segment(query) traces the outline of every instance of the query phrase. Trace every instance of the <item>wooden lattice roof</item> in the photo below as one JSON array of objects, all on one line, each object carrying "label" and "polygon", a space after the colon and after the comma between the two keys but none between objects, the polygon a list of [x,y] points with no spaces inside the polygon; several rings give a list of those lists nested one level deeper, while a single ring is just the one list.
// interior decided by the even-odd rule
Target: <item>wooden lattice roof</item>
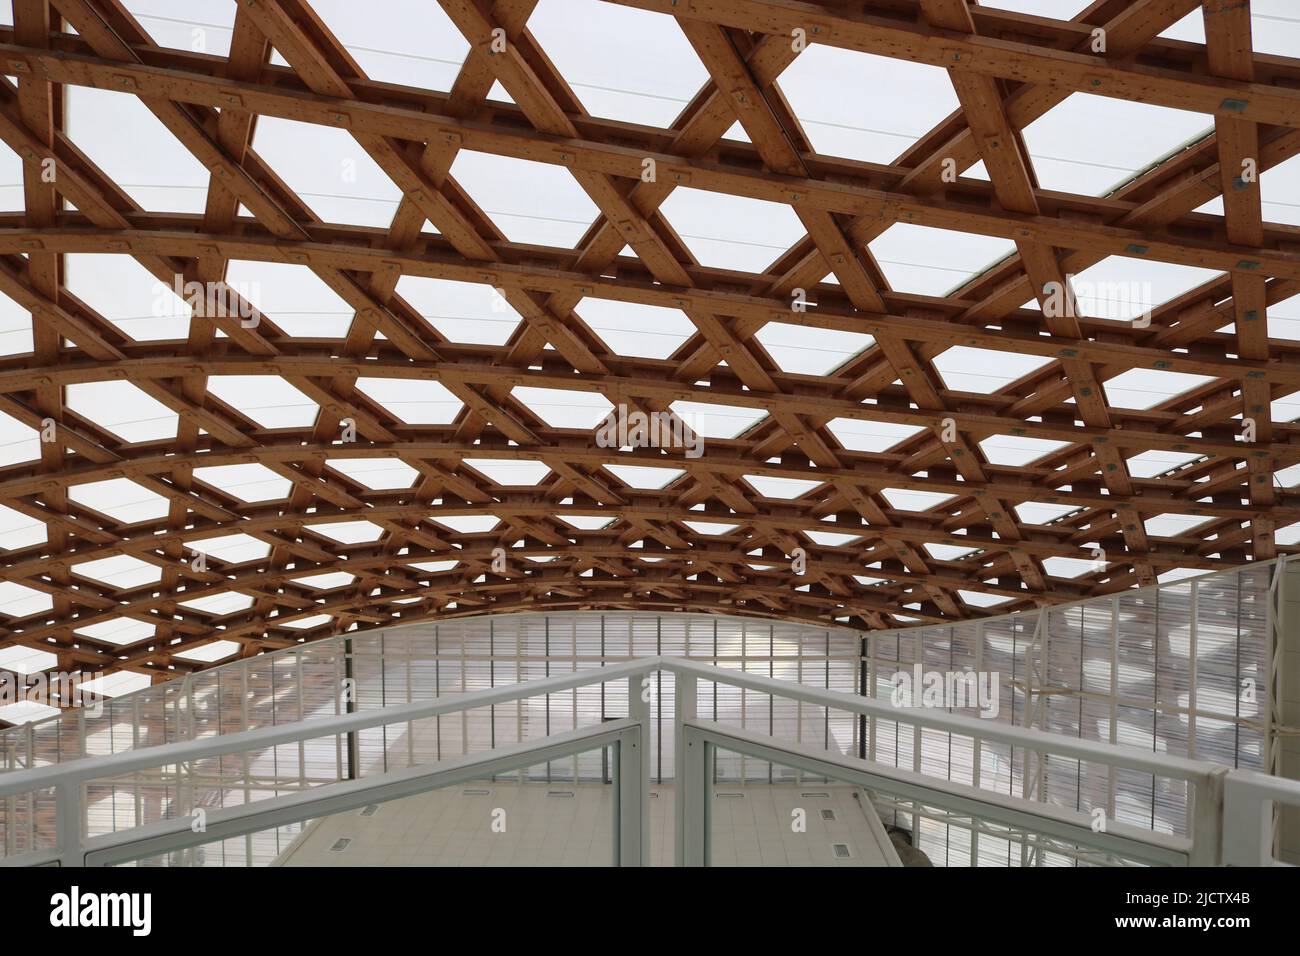
[{"label": "wooden lattice roof", "polygon": [[[707,80],[666,125],[587,112],[590,85],[565,78],[530,25],[538,0],[427,0],[429,24],[459,34],[468,50],[445,89],[370,77],[336,31],[339,5],[295,0],[229,0],[228,53],[155,39],[176,25],[122,0],[13,0],[13,27],[0,27],[0,138],[21,163],[21,206],[0,214],[0,290],[30,324],[30,345],[0,356],[0,413],[16,448],[0,469],[6,532],[0,533],[0,646],[51,653],[40,665],[171,675],[198,667],[215,639],[245,655],[351,629],[495,610],[632,608],[724,611],[876,628],[1002,613],[1276,556],[1276,532],[1300,521],[1300,501],[1281,473],[1300,462],[1298,426],[1276,418],[1275,403],[1300,389],[1300,345],[1269,327],[1275,307],[1300,292],[1300,227],[1264,218],[1260,179],[1300,152],[1300,59],[1255,50],[1248,1],[1096,0],[1067,21],[950,0],[808,3],[785,0],[572,0],[569,28],[580,39],[597,10],[633,8],[677,27]],[[819,48],[943,69],[959,106],[887,161],[821,152],[782,86],[783,72]],[[1171,150],[1151,136],[1144,168],[1106,192],[1043,187],[1024,131],[1082,98],[1200,114],[1204,132]],[[353,162],[381,171],[394,213],[343,220],[321,212],[344,207],[290,186],[314,139],[286,159],[259,152],[259,121],[311,124],[347,141]],[[710,261],[674,222],[676,195],[734,195],[794,229],[795,241],[750,272]],[[465,186],[475,162],[544,168],[537,201],[572,189],[593,220],[574,243],[511,239],[491,196]],[[894,288],[873,244],[899,226],[995,241],[1007,254],[941,294]],[[124,155],[151,176],[147,144],[125,144],[102,166],[88,137],[128,109],[145,109],[203,172],[203,202],[184,212],[122,176]],[[86,256],[115,256],[143,288],[219,290],[166,334],[119,318],[71,279]],[[1139,320],[1056,307],[1071,278],[1108,262],[1199,277]],[[608,410],[687,418],[703,447],[608,447],[595,425]],[[257,263],[326,291],[347,313],[330,327],[293,318],[299,287],[261,289],[284,313],[229,276],[234,263]],[[456,305],[432,313],[405,290],[418,287],[438,301],[495,288],[499,337],[473,335]],[[817,95],[927,111],[921,87],[867,87],[829,70]],[[1144,409],[1114,400],[1121,382],[1169,374],[1195,377]],[[393,41],[415,25],[407,2],[349,5]],[[1068,159],[1118,129],[1064,123],[1049,152]],[[685,329],[661,355],[623,348],[630,321],[648,332]],[[113,410],[126,384],[141,408],[162,409],[163,429],[136,428]],[[826,369],[785,361],[783,346],[832,342]],[[996,383],[984,389],[944,369],[958,351]],[[1204,44],[1160,36],[1191,13],[1204,18]],[[69,122],[68,104],[94,87],[97,121]],[[291,420],[263,413],[284,392],[310,411]],[[626,81],[648,96],[669,80],[654,69]],[[627,315],[617,336],[590,316]],[[412,415],[419,403],[441,401],[447,415]],[[854,425],[888,440],[854,445]],[[1018,450],[1009,461],[989,453],[1000,440]]]}]

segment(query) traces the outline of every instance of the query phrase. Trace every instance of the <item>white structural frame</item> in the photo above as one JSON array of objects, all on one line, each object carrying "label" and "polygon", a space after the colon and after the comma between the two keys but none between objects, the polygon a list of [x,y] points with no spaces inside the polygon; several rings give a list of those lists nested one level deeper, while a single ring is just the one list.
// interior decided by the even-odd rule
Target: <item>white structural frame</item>
[{"label": "white structural frame", "polygon": [[[1187,840],[1111,823],[1108,832],[1130,834],[1162,851],[1174,849],[1185,864],[1216,865],[1222,860],[1218,836],[1223,808],[1223,777],[1230,771],[1221,765],[1086,740],[919,707],[901,708],[875,700],[676,659],[663,659],[661,667],[676,674],[676,780],[677,860],[692,865],[704,865],[707,818],[692,802],[702,792],[698,777],[707,744],[728,743],[727,749],[752,756],[755,737],[720,724],[698,719],[698,680],[708,680],[877,718],[914,723],[918,726],[1004,744],[1024,751],[1039,757],[1049,754],[1186,781],[1192,790]],[[896,791],[886,783],[892,781],[903,787],[921,787],[930,800],[943,793],[943,803],[977,800],[991,813],[1005,802],[998,793],[875,762],[811,751],[769,738],[762,745],[767,752],[761,759],[852,782],[870,777],[876,783],[859,785]],[[1052,808],[1026,793],[1008,805],[1020,827],[1033,830],[1044,817],[1075,824],[1071,832],[1082,836],[1079,825],[1091,833],[1090,815]],[[1300,784],[1294,784],[1293,800],[1300,802]],[[816,768],[803,766],[808,759],[816,760]]]},{"label": "white structural frame", "polygon": [[1148,831],[1115,822],[1100,831],[1092,829],[1089,816],[1047,804],[996,793],[890,766],[818,751],[800,745],[784,744],[777,746],[756,734],[709,721],[685,721],[683,728],[685,747],[684,776],[686,849],[685,865],[710,865],[708,769],[716,749],[752,757],[918,803],[936,803],[971,818],[1021,829],[1141,863],[1165,866],[1188,866],[1197,851],[1193,840]]},{"label": "white structural frame", "polygon": [[634,720],[622,719],[547,737],[544,741],[510,745],[437,763],[388,772],[377,776],[341,781],[265,801],[210,812],[202,832],[194,832],[189,817],[166,820],[122,832],[91,838],[84,843],[85,866],[110,866],[334,814],[486,778],[608,746],[614,751],[613,861],[622,866],[641,866],[645,847],[641,831],[643,785],[639,781],[640,763],[638,752],[644,750],[641,724]]},{"label": "white structural frame", "polygon": [[[650,709],[654,673],[675,674],[677,865],[704,865],[708,856],[709,752],[720,748],[922,802],[932,802],[1021,830],[1081,844],[1142,862],[1179,865],[1259,865],[1271,862],[1273,803],[1300,804],[1300,783],[1216,764],[1097,742],[920,707],[901,708],[867,697],[816,688],[676,658],[652,656],[562,675],[362,712],[319,718],[0,774],[0,797],[54,790],[59,847],[3,858],[2,865],[99,866],[126,862],[473,780],[608,746],[615,751],[617,863],[645,866],[649,859]],[[187,765],[194,761],[476,709],[583,686],[627,680],[627,718],[428,764],[331,783],[241,806],[206,811],[205,829],[196,833],[189,815],[90,838],[84,836],[86,783],[152,768]],[[729,685],[808,704],[1003,743],[1042,756],[1049,754],[1186,781],[1191,792],[1187,837],[1171,836],[1113,822],[1098,832],[1087,814],[1051,806],[1025,796],[1005,795],[868,760],[842,756],[700,719],[697,710],[700,680]]]}]

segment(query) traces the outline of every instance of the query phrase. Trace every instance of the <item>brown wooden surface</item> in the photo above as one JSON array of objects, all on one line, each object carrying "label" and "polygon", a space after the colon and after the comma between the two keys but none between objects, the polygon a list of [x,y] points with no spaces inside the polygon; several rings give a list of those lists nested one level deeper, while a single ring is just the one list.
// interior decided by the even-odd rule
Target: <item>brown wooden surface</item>
[{"label": "brown wooden surface", "polygon": [[[45,649],[84,669],[181,673],[198,666],[171,656],[218,638],[239,642],[245,655],[352,628],[513,609],[624,608],[707,610],[877,627],[984,616],[958,590],[1012,598],[997,613],[1129,588],[1176,568],[1213,569],[1276,556],[1275,530],[1300,520],[1300,497],[1276,486],[1273,472],[1300,462],[1300,426],[1271,420],[1269,403],[1300,388],[1300,344],[1269,337],[1267,309],[1300,292],[1300,228],[1263,221],[1258,184],[1234,182],[1245,158],[1265,171],[1300,153],[1300,59],[1251,54],[1249,6],[1206,2],[1206,46],[1156,36],[1200,5],[1194,0],[1098,0],[1069,23],[943,0],[823,4],[776,0],[613,0],[674,17],[710,78],[668,130],[590,116],[526,26],[536,0],[440,0],[472,48],[449,93],[371,81],[305,0],[249,0],[238,5],[229,58],[159,47],[117,0],[15,0],[15,27],[0,29],[0,121],[0,138],[25,159],[25,212],[0,213],[0,290],[33,314],[33,353],[0,359],[0,411],[34,428],[53,417],[58,435],[36,461],[0,469],[0,503],[47,525],[45,542],[0,553],[0,577],[53,595],[53,610],[0,623],[0,644]],[[63,256],[89,252],[129,254],[159,281],[221,281],[230,259],[293,263],[312,271],[356,311],[345,339],[293,338],[267,313],[256,328],[196,315],[184,340],[136,343],[62,285]],[[961,107],[888,165],[816,154],[779,86],[796,26],[816,42],[947,68]],[[1214,132],[1102,198],[1042,189],[1020,131],[1077,91],[1212,114]],[[202,216],[142,210],[63,130],[65,87],[88,86],[134,94],[211,173]],[[252,134],[258,114],[345,129],[403,193],[389,230],[320,221],[255,151]],[[449,173],[461,148],[565,167],[601,213],[575,249],[512,244]],[[587,391],[649,413],[682,399],[769,413],[737,439],[706,439],[706,454],[598,448],[593,434],[551,427],[511,393],[518,386]],[[701,266],[660,210],[677,185],[788,204],[808,234],[758,275]],[[1146,329],[1084,316],[1048,318],[1019,304],[1113,254],[1213,269],[1223,274],[1156,308]],[[900,222],[1011,239],[1017,252],[944,298],[894,292],[866,244]],[[503,347],[453,344],[395,291],[402,274],[492,284],[524,319]],[[618,355],[580,315],[586,297],[681,309],[695,331],[666,361]],[[127,380],[179,415],[175,439],[131,444],[63,404],[68,384]],[[771,321],[870,334],[875,344],[824,377],[783,372],[755,335]],[[311,427],[266,430],[206,388],[209,375],[280,375],[320,406]],[[955,345],[1046,357],[1049,364],[987,395],[948,389],[932,361]],[[358,376],[439,382],[465,405],[450,426],[410,426],[355,386]],[[129,527],[69,500],[72,485],[124,476],[171,501],[167,517]],[[1109,407],[1105,382],[1134,368],[1208,375],[1212,381],[1145,411]],[[285,501],[247,503],[195,477],[195,467],[258,462],[293,484]],[[880,454],[846,450],[827,426],[836,417],[918,426],[923,430]],[[377,492],[329,467],[326,459],[398,457],[419,473],[412,488]],[[266,560],[191,568],[185,542],[240,532],[271,545]],[[118,590],[72,572],[73,565],[122,553],[163,568],[159,584]],[[1026,467],[989,464],[978,442],[1009,434],[1068,443]],[[536,488],[499,487],[466,459],[536,460],[551,469]],[[121,648],[74,631],[121,615],[156,625],[155,637]],[[1125,459],[1154,448],[1204,457],[1173,475],[1132,477]],[[630,489],[604,465],[656,464],[684,471],[661,491]],[[362,519],[382,527],[380,540],[346,547],[306,526]],[[795,500],[763,499],[744,475],[813,479],[821,484]],[[1045,557],[1091,559],[1096,543],[1106,550],[1106,569],[1067,580],[1046,573]],[[1142,521],[1163,513],[1204,516],[1210,523],[1176,538],[1148,536]],[[249,610],[217,616],[177,604],[232,589],[255,599]],[[955,495],[930,511],[898,511],[880,493],[887,487]],[[1013,507],[1026,501],[1071,505],[1079,511],[1045,527],[1019,521]],[[465,535],[429,521],[488,512],[503,519],[495,532]],[[291,580],[337,569],[357,578],[325,593]],[[923,544],[973,546],[978,554],[951,562],[931,558]],[[990,179],[941,180],[945,158],[963,171],[982,159]],[[818,529],[860,537],[839,547],[816,545],[801,532]],[[563,515],[607,515],[608,528],[579,532]],[[685,521],[736,524],[722,537],[698,535]],[[1256,419],[1258,441],[1240,442],[1238,414]],[[300,632],[284,625],[320,613],[331,622]],[[432,574],[411,565],[455,558],[459,567]],[[817,307],[793,313],[789,296],[800,287]],[[343,418],[356,422],[357,442],[336,445]],[[1107,54],[1090,53],[1093,27],[1106,28]],[[790,573],[794,548],[808,551],[807,575]],[[505,575],[490,571],[495,546],[510,554]],[[1193,211],[1223,194],[1225,217]],[[55,185],[39,176],[46,157],[59,163]],[[495,28],[508,36],[504,53],[487,49]],[[721,139],[738,120],[750,143]],[[645,158],[656,160],[656,181],[640,181]],[[488,103],[498,81],[515,103]],[[270,65],[272,45],[290,66]]]}]

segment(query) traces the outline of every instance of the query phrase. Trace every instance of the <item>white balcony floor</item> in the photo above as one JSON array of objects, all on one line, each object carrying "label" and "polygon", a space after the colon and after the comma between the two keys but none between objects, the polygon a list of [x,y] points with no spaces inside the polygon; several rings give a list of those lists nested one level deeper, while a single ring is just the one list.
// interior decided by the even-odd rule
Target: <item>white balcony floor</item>
[{"label": "white balcony floor", "polygon": [[[496,782],[443,789],[380,805],[368,817],[356,810],[319,820],[277,859],[275,866],[610,866],[613,857],[612,816],[613,787],[592,783],[510,783]],[[713,799],[712,838],[714,866],[898,866],[897,856],[878,821],[869,821],[850,786],[815,784],[720,784]],[[653,787],[651,802],[651,865],[673,865],[673,787]],[[806,832],[792,832],[792,811],[799,806],[806,811]],[[493,832],[493,810],[504,810],[505,832]],[[848,847],[849,858],[837,858],[834,844]],[[343,850],[330,849],[344,838],[349,841]]]}]

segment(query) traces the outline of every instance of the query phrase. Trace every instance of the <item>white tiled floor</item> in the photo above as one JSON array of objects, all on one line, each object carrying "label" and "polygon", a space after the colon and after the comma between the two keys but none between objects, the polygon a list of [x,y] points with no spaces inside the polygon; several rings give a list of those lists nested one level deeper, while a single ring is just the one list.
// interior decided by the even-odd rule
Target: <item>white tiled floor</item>
[{"label": "white tiled floor", "polygon": [[[534,784],[483,783],[449,788],[379,805],[372,815],[364,818],[358,810],[322,819],[280,859],[280,865],[335,866],[374,865],[600,866],[612,863],[613,839],[608,787]],[[329,849],[341,838],[351,841],[344,850]]]},{"label": "white tiled floor", "polygon": [[[840,785],[751,785],[744,787],[717,786],[711,812],[712,864],[716,866],[836,866],[859,867],[897,865],[897,856],[877,816],[869,820],[856,798],[857,789]],[[806,832],[794,832],[794,810],[801,810]],[[848,858],[836,857],[834,844],[847,846]]]},{"label": "white tiled floor", "polygon": [[[280,857],[277,866],[601,866],[613,863],[612,787],[597,784],[483,783],[449,788],[382,804],[368,817],[356,810],[322,819]],[[841,786],[751,785],[745,787],[720,785],[717,792],[742,796],[714,796],[712,853],[715,865],[792,866],[874,866],[899,865],[878,818],[868,819],[855,798],[853,788]],[[666,867],[673,862],[673,787],[655,787],[651,804],[651,862]],[[793,832],[791,811],[797,807],[806,810],[806,832]],[[849,846],[850,858],[838,859],[832,849],[835,842]],[[343,838],[349,841],[342,851],[330,848]],[[493,829],[494,820],[504,821],[504,832]],[[830,810],[834,819],[824,819],[821,810]]]}]

